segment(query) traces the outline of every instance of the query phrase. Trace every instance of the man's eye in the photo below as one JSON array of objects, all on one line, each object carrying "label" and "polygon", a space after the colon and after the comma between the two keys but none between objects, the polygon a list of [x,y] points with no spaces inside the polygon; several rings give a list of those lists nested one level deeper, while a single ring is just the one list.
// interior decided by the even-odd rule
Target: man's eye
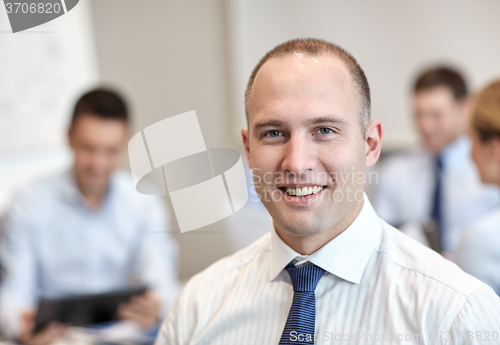
[{"label": "man's eye", "polygon": [[267,132],[264,134],[270,137],[276,137],[280,135],[280,132],[277,130],[272,130]]},{"label": "man's eye", "polygon": [[330,128],[320,128],[319,130],[320,134],[329,134],[333,132]]}]

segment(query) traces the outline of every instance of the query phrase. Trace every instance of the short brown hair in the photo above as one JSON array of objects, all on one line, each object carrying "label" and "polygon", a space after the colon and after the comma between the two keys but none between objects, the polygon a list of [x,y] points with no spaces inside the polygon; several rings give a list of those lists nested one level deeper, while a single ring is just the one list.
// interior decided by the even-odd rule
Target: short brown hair
[{"label": "short brown hair", "polygon": [[460,100],[467,96],[468,92],[466,83],[462,75],[457,71],[448,67],[443,66],[430,69],[423,72],[416,80],[414,86],[414,91],[415,93],[437,87],[442,86],[447,87],[452,92],[455,99]]},{"label": "short brown hair", "polygon": [[116,119],[121,120],[128,124],[129,120],[128,108],[124,99],[119,93],[113,90],[104,88],[97,88],[87,92],[79,98],[75,105],[72,116],[70,127],[72,127],[79,116],[86,114],[94,115],[102,119]]},{"label": "short brown hair", "polygon": [[482,141],[485,142],[495,136],[500,136],[500,79],[487,86],[479,92],[475,98],[473,111],[472,112],[472,125],[477,131]]},{"label": "short brown hair", "polygon": [[267,53],[258,63],[253,70],[249,79],[245,93],[245,111],[248,128],[249,122],[249,101],[251,89],[255,78],[258,72],[265,62],[272,58],[279,58],[289,56],[295,53],[301,53],[310,56],[316,56],[326,54],[334,56],[344,62],[352,77],[360,100],[360,119],[363,136],[365,134],[366,128],[370,120],[371,112],[371,101],[369,84],[364,72],[352,55],[340,47],[324,40],[309,38],[304,38],[300,39],[294,39],[281,44],[277,46]]}]

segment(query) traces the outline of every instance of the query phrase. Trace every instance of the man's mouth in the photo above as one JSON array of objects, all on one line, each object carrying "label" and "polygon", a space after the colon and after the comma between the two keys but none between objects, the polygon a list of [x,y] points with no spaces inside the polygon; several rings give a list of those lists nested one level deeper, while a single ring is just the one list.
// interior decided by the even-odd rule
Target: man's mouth
[{"label": "man's mouth", "polygon": [[278,187],[286,193],[291,196],[301,197],[313,194],[317,194],[318,193],[322,190],[328,186],[315,185],[314,186],[294,187]]}]

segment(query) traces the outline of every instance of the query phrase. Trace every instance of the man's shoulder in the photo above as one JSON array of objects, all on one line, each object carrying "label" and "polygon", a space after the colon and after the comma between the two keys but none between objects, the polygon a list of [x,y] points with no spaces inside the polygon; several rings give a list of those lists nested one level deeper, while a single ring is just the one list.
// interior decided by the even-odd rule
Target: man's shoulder
[{"label": "man's shoulder", "polygon": [[135,185],[134,187],[133,180],[131,174],[124,170],[118,169],[111,173],[110,182],[121,194],[126,193],[132,195],[134,192],[140,194],[136,190]]},{"label": "man's shoulder", "polygon": [[52,198],[60,192],[64,183],[67,172],[64,171],[38,176],[25,183],[15,190],[12,196],[13,204],[23,203],[21,204],[38,203],[43,202],[45,205]]},{"label": "man's shoulder", "polygon": [[[161,203],[162,201],[160,195],[153,195],[143,194],[137,191],[133,181],[132,175],[127,171],[118,169],[113,172],[111,177],[111,181],[112,185],[115,189],[114,192],[118,197],[121,202],[129,201],[136,207],[143,205],[149,205],[152,203]],[[152,185],[148,190],[156,190]]]},{"label": "man's shoulder", "polygon": [[487,238],[491,236],[496,239],[500,236],[498,229],[495,225],[500,224],[500,208],[496,208],[496,209],[486,215],[478,220],[472,223],[469,228],[476,234],[484,238]]},{"label": "man's shoulder", "polygon": [[385,257],[394,265],[411,274],[416,278],[412,281],[416,284],[434,285],[447,294],[455,294],[460,298],[466,298],[475,291],[487,285],[463,271],[460,267],[433,250],[423,245],[382,220],[383,227],[383,239],[379,248],[379,254]]},{"label": "man's shoulder", "polygon": [[[475,255],[477,259],[483,259],[488,257],[490,261],[497,261],[500,254],[500,233],[498,230],[498,224],[500,224],[500,209],[499,207],[485,216],[474,222],[465,230],[461,238],[458,248],[457,258],[461,265],[464,264],[461,260],[465,259],[464,254],[469,255]],[[480,251],[480,255],[476,254]]]}]

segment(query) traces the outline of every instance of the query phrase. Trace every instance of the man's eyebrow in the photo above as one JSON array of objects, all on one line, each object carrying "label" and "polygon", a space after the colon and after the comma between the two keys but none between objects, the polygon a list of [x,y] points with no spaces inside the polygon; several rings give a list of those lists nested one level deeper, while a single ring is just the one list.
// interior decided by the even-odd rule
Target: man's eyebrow
[{"label": "man's eyebrow", "polygon": [[[344,124],[347,122],[339,117],[331,116],[322,116],[320,117],[316,117],[305,121],[304,125],[310,125],[328,123],[333,123]],[[287,122],[279,120],[273,119],[269,119],[271,120],[266,120],[256,123],[253,127],[255,131],[262,128],[267,127],[283,127],[287,125]]]},{"label": "man's eyebrow", "polygon": [[285,126],[286,122],[279,120],[265,120],[257,123],[253,126],[254,130],[257,130],[264,127],[280,127]]},{"label": "man's eyebrow", "polygon": [[327,123],[334,123],[345,124],[346,122],[345,120],[338,117],[332,116],[323,116],[321,117],[317,117],[310,119],[305,122],[306,125],[320,124]]}]

